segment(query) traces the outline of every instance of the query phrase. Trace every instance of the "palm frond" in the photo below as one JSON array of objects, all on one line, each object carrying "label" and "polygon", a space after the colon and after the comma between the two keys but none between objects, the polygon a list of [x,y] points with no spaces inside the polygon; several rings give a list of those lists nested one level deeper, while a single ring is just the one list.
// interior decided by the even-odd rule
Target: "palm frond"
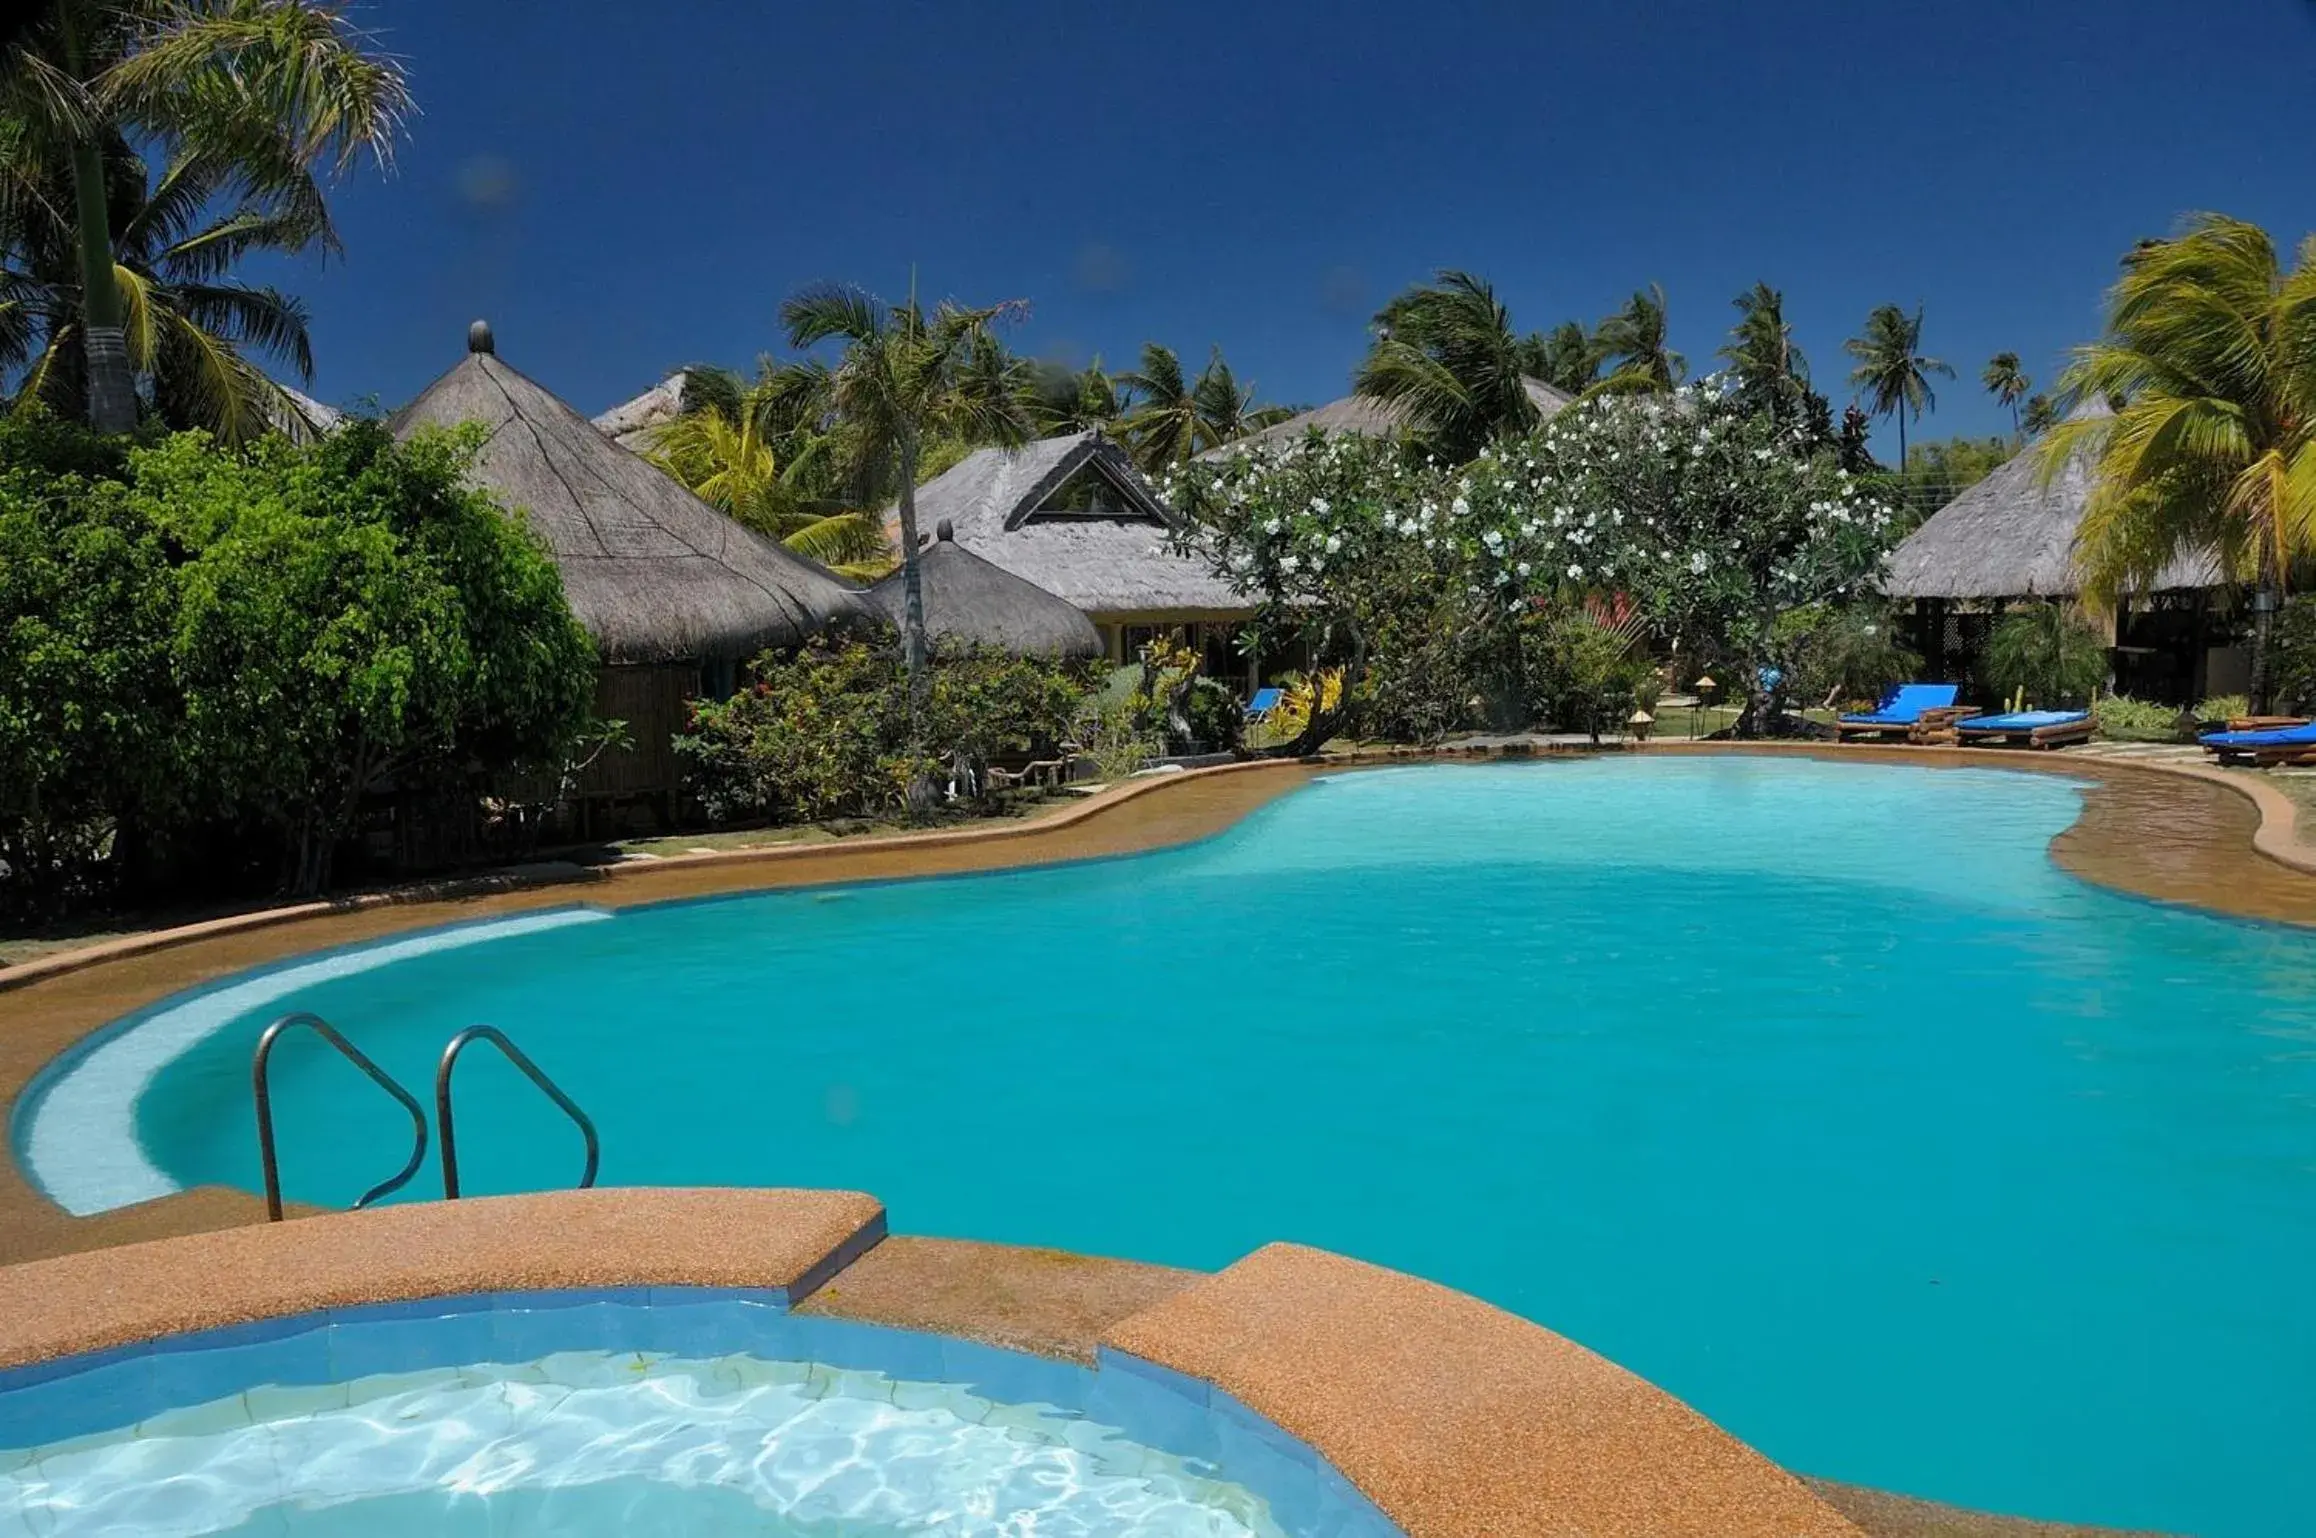
[{"label": "palm frond", "polygon": [[807,287],[782,303],[780,313],[790,347],[804,349],[833,338],[858,343],[881,341],[888,326],[883,305],[872,294],[852,284],[829,283]]}]

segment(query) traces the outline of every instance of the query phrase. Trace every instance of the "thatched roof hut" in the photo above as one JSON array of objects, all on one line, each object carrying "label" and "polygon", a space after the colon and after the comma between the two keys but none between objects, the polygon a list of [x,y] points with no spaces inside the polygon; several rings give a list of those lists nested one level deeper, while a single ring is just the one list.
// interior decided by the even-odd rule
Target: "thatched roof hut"
[{"label": "thatched roof hut", "polygon": [[592,419],[592,425],[625,448],[640,452],[650,448],[653,430],[677,418],[682,413],[685,376],[680,370],[646,392],[613,407]]},{"label": "thatched roof hut", "polygon": [[[1089,660],[1104,655],[1104,639],[1082,611],[1048,592],[957,545],[951,521],[944,519],[917,559],[925,621],[931,639],[997,647],[1019,655]],[[896,626],[901,622],[905,601],[902,571],[896,570],[869,589],[869,598]]]},{"label": "thatched roof hut", "polygon": [[466,358],[390,419],[389,428],[401,439],[424,427],[480,422],[489,435],[473,466],[473,479],[527,518],[560,568],[570,604],[608,664],[734,661],[770,646],[794,644],[835,621],[866,616],[865,599],[825,569],[733,521],[650,464],[620,448],[550,392],[497,359],[487,325],[475,323]]},{"label": "thatched roof hut", "polygon": [[[2045,484],[2040,455],[2030,447],[1963,492],[1902,541],[1890,555],[1884,591],[1897,599],[1987,601],[2071,596],[2082,588],[2074,542],[2092,482],[2092,468],[2082,454],[2074,456]],[[2175,559],[2155,585],[2154,591],[2188,591],[2224,585],[2224,578],[2207,556]],[[2104,404],[2088,403],[2076,412],[2075,419],[2107,416]]]},{"label": "thatched roof hut", "polygon": [[[1395,405],[1354,394],[1301,413],[1205,453],[1202,458],[1219,458],[1296,442],[1314,428],[1324,435],[1390,436],[1405,427],[1405,411]],[[1573,397],[1540,380],[1523,376],[1522,388],[1541,419],[1548,419],[1573,402]]]},{"label": "thatched roof hut", "polygon": [[[1027,444],[1019,450],[981,449],[916,490],[919,529],[952,523],[957,545],[1075,607],[1098,623],[1162,623],[1245,618],[1256,605],[1197,556],[1178,553],[1169,542],[1182,517],[1162,502],[1121,448],[1095,429]],[[897,507],[886,512],[888,531],[897,528]]]}]

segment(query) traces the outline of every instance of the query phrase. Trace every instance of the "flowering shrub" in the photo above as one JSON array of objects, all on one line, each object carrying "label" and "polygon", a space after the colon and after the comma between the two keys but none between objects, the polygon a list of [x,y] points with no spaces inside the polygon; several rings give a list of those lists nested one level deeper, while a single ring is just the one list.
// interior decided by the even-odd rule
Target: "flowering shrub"
[{"label": "flowering shrub", "polygon": [[1193,466],[1172,490],[1192,512],[1219,569],[1262,597],[1266,626],[1290,627],[1350,664],[1373,725],[1421,739],[1458,724],[1476,699],[1516,694],[1531,717],[1553,707],[1521,656],[1536,651],[1535,630],[1603,595],[1635,606],[1656,638],[1679,640],[1684,652],[1738,663],[1749,678],[1780,670],[1777,615],[1788,608],[1846,599],[1868,588],[1893,538],[1891,510],[1794,427],[1743,409],[1714,380],[1663,396],[1601,398],[1566,410],[1526,437],[1488,449],[1462,469],[1444,469],[1384,440],[1313,437],[1282,452]]}]

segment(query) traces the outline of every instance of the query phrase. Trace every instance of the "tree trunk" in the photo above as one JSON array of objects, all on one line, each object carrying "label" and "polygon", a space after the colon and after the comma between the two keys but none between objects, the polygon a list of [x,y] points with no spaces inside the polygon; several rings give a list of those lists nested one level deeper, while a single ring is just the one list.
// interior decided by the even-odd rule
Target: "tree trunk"
[{"label": "tree trunk", "polygon": [[[902,631],[903,656],[907,687],[910,737],[914,748],[922,755],[930,695],[930,650],[925,625],[915,498],[918,446],[913,432],[904,432],[899,448],[900,487],[898,500],[904,597]],[[914,816],[927,816],[938,804],[938,788],[930,774],[914,777],[906,792],[909,809]]]},{"label": "tree trunk", "polygon": [[2254,628],[2251,667],[2251,708],[2255,715],[2270,714],[2273,707],[2273,685],[2271,675],[2272,633],[2276,608],[2279,602],[2279,586],[2271,555],[2264,551],[2254,602]]},{"label": "tree trunk", "polygon": [[[137,407],[134,382],[123,335],[123,304],[116,280],[101,148],[94,138],[75,143],[71,157],[78,253],[83,298],[82,333],[87,372],[87,408],[90,425],[100,433],[125,433],[135,428]],[[72,47],[76,69],[85,69],[76,43]]]}]

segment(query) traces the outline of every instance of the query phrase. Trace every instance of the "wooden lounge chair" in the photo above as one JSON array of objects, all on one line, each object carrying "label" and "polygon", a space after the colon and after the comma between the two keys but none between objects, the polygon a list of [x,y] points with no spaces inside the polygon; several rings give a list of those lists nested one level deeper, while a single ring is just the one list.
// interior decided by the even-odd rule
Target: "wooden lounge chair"
[{"label": "wooden lounge chair", "polygon": [[1855,738],[1877,738],[1893,733],[1910,736],[1928,711],[1955,711],[1959,687],[1953,684],[1931,683],[1905,683],[1892,688],[1873,712],[1843,714],[1835,722],[1836,740],[1846,741]]},{"label": "wooden lounge chair", "polygon": [[1976,744],[2001,743],[2039,749],[2049,749],[2089,739],[2095,730],[2091,712],[2085,711],[2024,711],[1995,715],[1981,715],[1958,722],[1955,728],[1959,742]]},{"label": "wooden lounge chair", "polygon": [[2247,764],[2258,768],[2316,763],[2316,725],[2304,724],[2287,728],[2220,732],[2204,735],[2199,743],[2223,764]]}]

